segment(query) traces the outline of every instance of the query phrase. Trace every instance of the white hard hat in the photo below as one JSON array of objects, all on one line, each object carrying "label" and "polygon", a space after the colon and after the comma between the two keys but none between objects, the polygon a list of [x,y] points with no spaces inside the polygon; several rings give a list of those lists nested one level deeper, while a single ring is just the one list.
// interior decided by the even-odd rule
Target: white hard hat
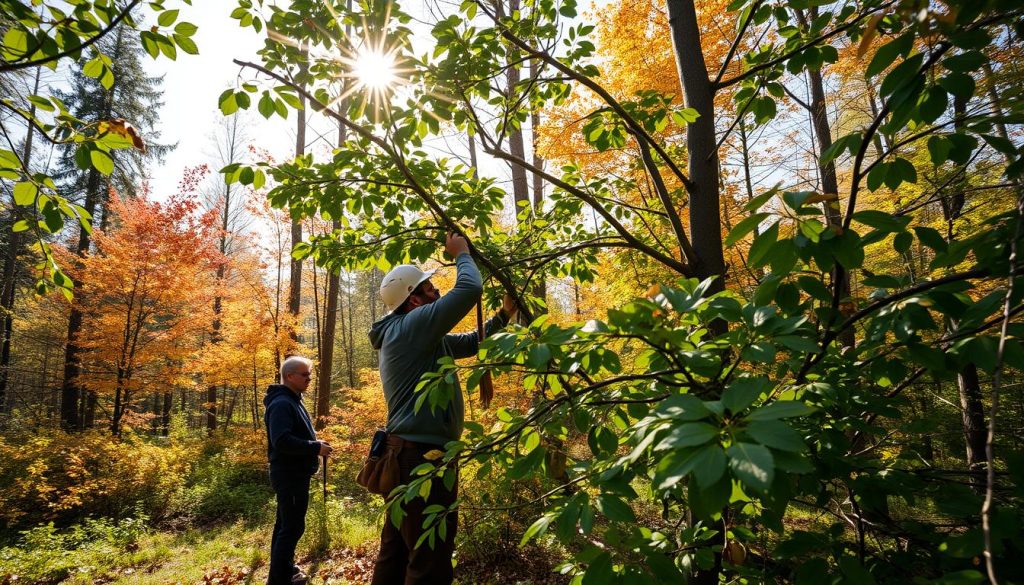
[{"label": "white hard hat", "polygon": [[381,298],[391,311],[401,305],[418,285],[427,280],[434,274],[436,270],[423,271],[413,265],[403,264],[395,267],[384,276],[380,288]]}]

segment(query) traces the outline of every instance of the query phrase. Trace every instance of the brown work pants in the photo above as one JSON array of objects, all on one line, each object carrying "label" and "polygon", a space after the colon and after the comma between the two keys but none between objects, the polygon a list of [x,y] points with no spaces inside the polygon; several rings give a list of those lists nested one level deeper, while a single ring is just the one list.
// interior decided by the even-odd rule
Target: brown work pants
[{"label": "brown work pants", "polygon": [[[381,538],[380,550],[374,569],[372,585],[446,585],[453,581],[452,557],[454,553],[458,516],[456,511],[445,516],[446,538],[442,539],[436,531],[433,548],[425,540],[417,549],[416,544],[423,532],[424,508],[436,504],[446,508],[456,501],[458,485],[457,478],[452,490],[446,490],[440,476],[433,480],[429,497],[425,500],[418,497],[403,505],[405,515],[400,527],[396,528],[389,517],[385,517]],[[405,441],[398,456],[402,484],[407,484],[411,477],[411,471],[428,460],[423,455],[439,446]]]}]

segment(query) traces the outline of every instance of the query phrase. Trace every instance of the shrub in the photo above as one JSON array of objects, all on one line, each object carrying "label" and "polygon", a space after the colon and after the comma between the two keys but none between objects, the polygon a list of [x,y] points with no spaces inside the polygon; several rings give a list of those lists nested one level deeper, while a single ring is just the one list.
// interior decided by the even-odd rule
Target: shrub
[{"label": "shrub", "polygon": [[57,526],[64,526],[87,516],[122,517],[137,508],[153,519],[165,516],[173,496],[184,482],[193,450],[185,443],[155,444],[128,432],[119,440],[99,431],[87,431],[72,436],[57,430],[21,438],[0,438],[0,459],[6,463],[0,471],[0,517],[9,528],[16,529],[51,521]]},{"label": "shrub", "polygon": [[119,520],[87,518],[82,522],[64,530],[57,529],[52,521],[21,532],[16,545],[0,549],[0,582],[17,581],[33,583],[55,583],[73,576],[85,578],[101,574],[108,569],[124,565],[127,559],[136,548],[136,544],[147,532],[148,519],[144,514]]}]

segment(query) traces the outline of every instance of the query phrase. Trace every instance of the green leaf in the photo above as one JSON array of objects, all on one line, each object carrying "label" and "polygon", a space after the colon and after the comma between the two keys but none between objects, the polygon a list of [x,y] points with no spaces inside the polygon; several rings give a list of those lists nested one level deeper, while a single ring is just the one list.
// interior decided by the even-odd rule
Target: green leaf
[{"label": "green leaf", "polygon": [[798,433],[785,423],[779,420],[752,421],[745,429],[746,434],[758,443],[771,448],[792,452],[803,452],[807,447]]},{"label": "green leaf", "polygon": [[156,59],[160,52],[160,50],[154,33],[150,31],[142,31],[140,34],[140,38],[144,49],[152,58]]},{"label": "green leaf", "polygon": [[814,412],[814,408],[800,401],[788,400],[779,400],[770,403],[755,410],[748,415],[746,419],[751,421],[772,420],[806,415]]},{"label": "green leaf", "polygon": [[899,57],[907,55],[913,46],[914,32],[906,32],[906,33],[880,47],[875,54],[868,66],[865,73],[867,78],[873,77],[880,73],[892,64]]},{"label": "green leaf", "polygon": [[939,85],[951,94],[964,101],[969,100],[974,93],[976,84],[972,76],[958,72],[952,72],[938,81]]},{"label": "green leaf", "polygon": [[726,451],[729,461],[729,466],[733,473],[742,484],[762,493],[768,491],[774,479],[775,467],[771,452],[763,446],[749,443],[738,442],[729,447]]},{"label": "green leaf", "polygon": [[952,150],[953,145],[949,139],[941,135],[932,135],[927,142],[927,146],[932,164],[936,167],[940,166],[948,160],[950,151]]},{"label": "green leaf", "polygon": [[655,412],[658,416],[678,421],[693,421],[702,419],[708,417],[711,413],[699,398],[690,394],[679,394],[670,396],[659,405]]},{"label": "green leaf", "polygon": [[621,499],[617,496],[605,493],[598,496],[596,500],[596,507],[601,513],[611,520],[622,522],[632,522],[636,520],[633,510]]},{"label": "green leaf", "polygon": [[177,19],[179,12],[176,8],[171,10],[166,10],[159,15],[158,20],[158,25],[165,27],[172,25]]},{"label": "green leaf", "polygon": [[940,86],[932,86],[925,93],[919,107],[920,116],[922,121],[929,124],[934,122],[945,112],[948,105],[948,101],[947,92]]},{"label": "green leaf", "polygon": [[700,485],[704,487],[712,485],[723,476],[726,465],[726,460],[723,448],[717,442],[692,450],[678,450],[670,452],[659,460],[654,477],[654,484],[657,489],[670,489],[686,476],[692,473]]},{"label": "green leaf", "polygon": [[755,213],[742,220],[731,230],[726,238],[723,242],[725,246],[731,246],[740,240],[749,233],[757,228],[770,214],[766,213]]},{"label": "green leaf", "polygon": [[752,344],[744,348],[741,352],[741,357],[745,360],[756,363],[769,364],[773,361],[777,353],[775,346],[771,343],[766,341],[760,341]]},{"label": "green leaf", "polygon": [[16,183],[13,190],[13,197],[16,204],[24,206],[34,205],[38,189],[34,183],[27,181]]},{"label": "green leaf", "polygon": [[102,59],[99,57],[95,57],[87,62],[83,67],[82,73],[88,77],[94,79],[100,77],[105,68]]},{"label": "green leaf", "polygon": [[682,108],[671,113],[673,120],[677,125],[684,126],[687,124],[693,123],[698,119],[700,115],[697,110],[690,108]]},{"label": "green leaf", "polygon": [[823,152],[820,158],[820,162],[823,166],[835,160],[843,151],[847,150],[852,154],[856,152],[860,147],[864,136],[859,132],[855,132],[838,139],[827,149]]},{"label": "green leaf", "polygon": [[270,96],[269,92],[264,91],[258,103],[258,111],[265,119],[269,119],[273,115],[275,111],[273,99]]},{"label": "green leaf", "polygon": [[922,244],[937,252],[945,252],[948,248],[948,244],[939,232],[933,228],[922,226],[915,226],[913,230]]},{"label": "green leaf", "polygon": [[174,31],[176,34],[185,37],[189,37],[193,36],[197,32],[198,28],[197,26],[189,22],[180,22],[175,26]]},{"label": "green leaf", "polygon": [[191,38],[175,33],[172,37],[176,45],[182,49],[186,53],[192,55],[197,55],[199,52],[197,45]]},{"label": "green leaf", "polygon": [[546,514],[534,522],[524,533],[519,546],[523,546],[531,540],[540,536],[546,531],[552,520],[551,516]]},{"label": "green leaf", "polygon": [[720,431],[719,428],[707,423],[701,422],[694,422],[692,423],[686,423],[672,428],[668,435],[655,447],[655,451],[670,449],[675,449],[700,445],[707,443],[717,438]]},{"label": "green leaf", "polygon": [[541,370],[546,368],[551,358],[551,351],[548,345],[543,343],[534,346],[530,349],[527,360],[529,367],[535,370]]},{"label": "green leaf", "polygon": [[988,60],[984,54],[978,51],[968,51],[963,53],[945,58],[942,63],[944,67],[951,71],[962,73],[969,73],[980,69],[984,63]]},{"label": "green leaf", "polygon": [[922,65],[924,56],[921,52],[909,57],[903,62],[887,74],[883,80],[880,89],[880,96],[886,97],[892,94],[898,89],[911,82],[917,77],[918,71]]},{"label": "green leaf", "polygon": [[751,405],[770,384],[767,378],[760,376],[758,377],[751,377],[739,378],[733,381],[724,391],[721,398],[721,402],[729,412],[735,415],[741,412]]},{"label": "green leaf", "polygon": [[114,169],[114,162],[109,154],[98,149],[90,150],[90,160],[92,165],[96,170],[105,175],[110,175]]},{"label": "green leaf", "polygon": [[229,88],[221,94],[218,101],[220,109],[223,115],[227,116],[235,113],[238,109],[238,105],[235,92]]},{"label": "green leaf", "polygon": [[763,266],[766,262],[766,257],[771,248],[776,245],[779,231],[779,223],[775,222],[755,239],[748,252],[748,262],[752,267],[757,268]]},{"label": "green leaf", "polygon": [[885,212],[874,210],[864,210],[854,214],[852,219],[883,232],[896,232],[903,231],[911,219],[908,217],[898,217]]},{"label": "green leaf", "polygon": [[779,190],[776,186],[753,198],[744,205],[743,210],[751,213],[755,212],[777,194]]},{"label": "green leaf", "polygon": [[808,338],[796,335],[784,335],[776,337],[776,341],[790,349],[798,352],[813,353],[820,351],[820,347],[816,341]]},{"label": "green leaf", "polygon": [[2,42],[3,46],[3,55],[5,60],[12,61],[19,60],[27,56],[28,48],[28,36],[24,30],[14,26],[10,26],[5,34]]}]

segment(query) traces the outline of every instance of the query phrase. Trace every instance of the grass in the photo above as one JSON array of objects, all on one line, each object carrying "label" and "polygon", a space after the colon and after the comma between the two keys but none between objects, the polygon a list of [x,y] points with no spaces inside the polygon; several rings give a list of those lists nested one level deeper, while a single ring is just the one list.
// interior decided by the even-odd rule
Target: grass
[{"label": "grass", "polygon": [[[147,529],[143,521],[92,521],[87,527],[77,526],[69,530],[57,530],[50,526],[39,527],[25,533],[17,545],[0,549],[0,583],[16,575],[20,582],[38,583],[152,585],[174,583],[192,584],[217,579],[219,583],[265,583],[272,523],[253,522],[251,518],[239,518],[232,522],[175,532]],[[348,498],[329,498],[325,517],[322,497],[318,493],[311,498],[306,532],[297,549],[297,556],[310,574],[332,574],[334,565],[348,561],[347,556],[359,555],[363,560],[354,572],[365,571],[379,535],[377,508],[371,504]],[[263,509],[253,511],[254,516],[273,519]],[[324,579],[314,578],[311,583],[323,583]],[[273,511],[273,500],[266,504]],[[346,581],[331,579],[332,584]]]}]

